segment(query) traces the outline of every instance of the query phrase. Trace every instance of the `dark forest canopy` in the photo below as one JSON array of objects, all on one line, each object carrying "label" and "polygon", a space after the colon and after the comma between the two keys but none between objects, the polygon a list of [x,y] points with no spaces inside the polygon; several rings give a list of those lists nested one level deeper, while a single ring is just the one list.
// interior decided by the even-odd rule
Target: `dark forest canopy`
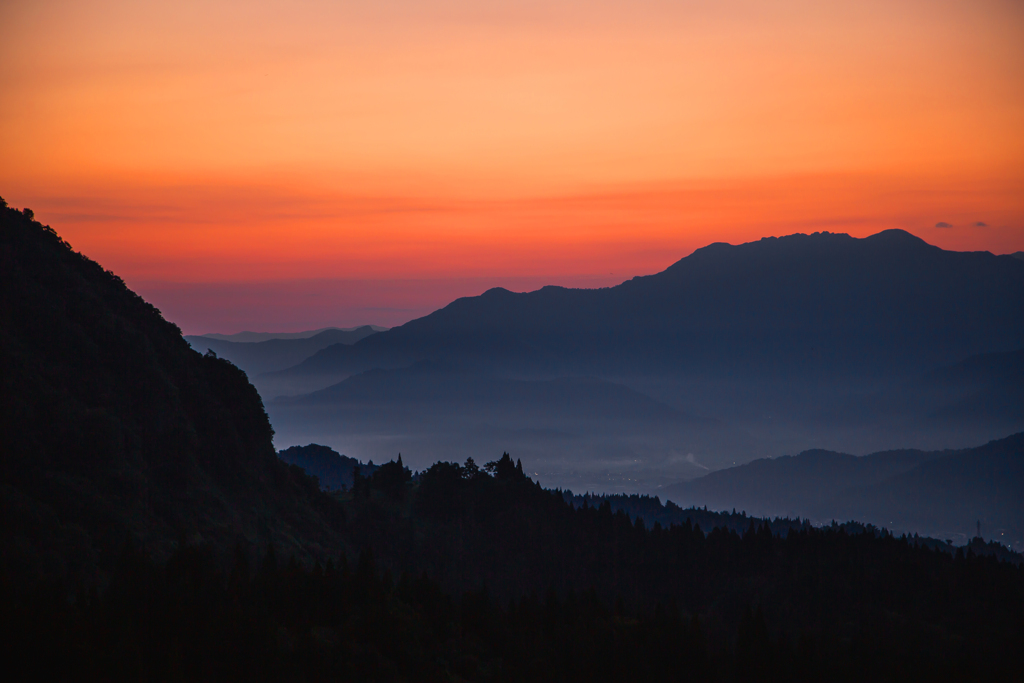
[{"label": "dark forest canopy", "polygon": [[540,489],[507,456],[485,467],[438,462],[415,480],[399,462],[387,463],[339,498],[346,511],[346,532],[362,550],[308,566],[270,549],[254,554],[238,547],[230,569],[217,564],[209,546],[184,546],[163,565],[128,547],[104,593],[38,590],[28,596],[3,595],[1,616],[15,635],[2,644],[17,659],[44,641],[65,655],[37,662],[36,669],[49,677],[87,670],[123,678],[159,677],[172,670],[185,678],[213,675],[224,680],[457,680],[480,681],[764,680],[1011,680],[1017,670],[1016,649],[1024,632],[1024,568],[961,549],[954,555],[881,532],[803,526],[775,535],[770,525],[750,519],[744,533],[718,527],[707,533],[697,525],[649,526],[605,502],[573,506],[562,493]]},{"label": "dark forest canopy", "polygon": [[0,568],[34,576],[80,574],[101,578],[129,537],[159,558],[166,558],[184,537],[228,549],[235,543],[274,542],[307,558],[325,546],[337,547],[336,506],[299,468],[290,468],[275,457],[272,429],[260,398],[243,373],[227,361],[192,351],[176,326],[164,320],[159,311],[125,286],[120,278],[74,250],[51,229],[32,220],[29,213],[1,207],[0,222],[0,428],[4,441],[0,473],[0,509],[2,513]]},{"label": "dark forest canopy", "polygon": [[[915,539],[847,526],[814,529],[803,523],[750,520],[740,529],[733,514],[701,518],[642,499],[596,501],[542,489],[508,455],[484,465],[438,462],[415,478],[400,460],[354,475],[350,490],[328,495],[302,469],[279,461],[261,399],[241,371],[222,359],[192,351],[177,329],[111,273],[71,249],[54,231],[6,205],[0,207],[0,422],[5,441],[0,468],[0,623],[4,663],[41,679],[400,680],[904,680],[915,678],[1006,679],[1018,672],[1017,649],[1024,636],[1024,568],[968,549],[950,555]],[[669,516],[647,524],[644,509]],[[732,520],[707,530],[702,520]]]}]

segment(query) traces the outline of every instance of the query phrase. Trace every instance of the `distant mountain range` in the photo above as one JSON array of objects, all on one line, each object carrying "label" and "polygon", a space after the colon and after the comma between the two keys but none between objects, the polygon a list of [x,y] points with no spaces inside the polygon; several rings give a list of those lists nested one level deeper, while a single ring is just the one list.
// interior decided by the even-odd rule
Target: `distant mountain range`
[{"label": "distant mountain range", "polygon": [[194,349],[202,353],[212,350],[219,356],[229,360],[252,377],[290,367],[303,361],[322,349],[335,344],[351,345],[385,328],[366,325],[348,329],[330,328],[309,333],[300,332],[293,335],[261,339],[271,333],[249,333],[245,332],[230,336],[238,339],[226,339],[221,335],[186,336],[185,338]]},{"label": "distant mountain range", "polygon": [[348,375],[375,368],[397,368],[428,359],[466,368],[511,375],[550,376],[572,373],[607,377],[666,374],[684,377],[729,377],[790,381],[803,378],[861,381],[867,378],[906,377],[977,354],[1024,349],[1024,264],[1019,259],[982,252],[946,252],[900,230],[890,230],[862,239],[827,233],[770,238],[742,245],[714,244],[698,250],[659,274],[635,278],[615,287],[588,291],[549,287],[522,295],[495,288],[477,297],[463,298],[432,314],[348,346],[333,345],[280,374],[280,378],[320,377],[323,387]]},{"label": "distant mountain range", "polygon": [[1023,549],[1024,540],[1024,432],[976,448],[931,452],[912,450],[882,452],[860,457],[821,450],[808,451],[792,456],[758,460],[736,467],[720,470],[694,480],[666,487],[660,495],[682,506],[706,506],[710,509],[737,509],[756,516],[785,516],[809,519],[819,523],[834,520],[852,520],[871,523],[898,531],[916,531],[941,538],[957,536],[961,542],[974,536],[980,521],[983,536]]},{"label": "distant mountain range", "polygon": [[[456,301],[430,315],[348,345],[329,345],[292,367],[254,377],[284,443],[326,442],[362,457],[393,457],[400,449],[413,464],[454,452],[516,449],[548,484],[613,491],[646,488],[760,457],[815,448],[864,453],[902,445],[928,449],[971,446],[1024,429],[1021,358],[1024,348],[1024,262],[1011,256],[944,251],[900,230],[890,230],[862,239],[827,233],[770,238],[741,245],[714,244],[696,251],[663,272],[604,289],[580,290],[551,287],[519,295],[500,288]],[[553,387],[569,380],[594,384],[558,401],[546,399]],[[623,413],[613,419],[615,390]],[[308,395],[292,404],[274,397]],[[558,467],[549,463],[554,453],[564,454]],[[404,428],[382,432],[384,422]],[[618,478],[602,472],[632,471]]]},{"label": "distant mountain range", "polygon": [[306,339],[328,331],[353,332],[364,327],[368,327],[376,332],[385,331],[390,328],[373,325],[344,328],[328,327],[290,333],[282,332],[255,332],[247,331],[231,334],[210,333],[201,335],[191,335],[189,336],[225,341],[251,343],[279,339],[291,340],[296,339]]},{"label": "distant mountain range", "polygon": [[[677,477],[680,470],[694,477],[705,471],[692,455],[715,442],[738,451],[751,445],[751,439],[740,430],[729,430],[714,420],[696,418],[624,385],[590,377],[565,377],[529,380],[479,374],[424,360],[408,368],[365,371],[326,389],[296,397],[275,399],[266,403],[281,444],[301,442],[306,433],[359,454],[360,459],[386,460],[401,452],[416,466],[441,458],[493,457],[510,448],[533,464],[535,471],[549,475],[545,462],[559,470],[569,467],[581,473],[573,482],[575,488],[637,486],[640,479]],[[660,444],[667,440],[682,451],[666,474],[662,465],[638,462],[635,456],[639,448],[661,461]],[[595,478],[583,475],[596,466],[607,472]]]}]

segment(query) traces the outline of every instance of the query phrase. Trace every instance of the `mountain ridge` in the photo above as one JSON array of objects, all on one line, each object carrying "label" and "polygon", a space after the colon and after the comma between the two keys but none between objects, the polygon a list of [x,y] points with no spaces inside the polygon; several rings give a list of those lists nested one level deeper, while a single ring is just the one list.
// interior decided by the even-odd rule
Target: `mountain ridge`
[{"label": "mountain ridge", "polygon": [[374,326],[367,325],[345,330],[333,328],[324,330],[307,337],[285,338],[274,338],[261,341],[235,341],[201,336],[189,335],[184,337],[193,348],[201,353],[212,350],[218,355],[229,360],[252,377],[286,368],[301,362],[318,351],[333,344],[352,344],[377,332]]},{"label": "mountain ridge", "polygon": [[455,360],[468,367],[486,366],[507,373],[553,374],[598,369],[601,374],[672,371],[699,372],[708,367],[724,372],[781,372],[784,368],[855,375],[866,367],[874,373],[905,372],[987,351],[1007,351],[1024,346],[1024,325],[1009,314],[1024,310],[1024,267],[1017,259],[980,252],[948,252],[902,231],[888,231],[863,239],[825,233],[769,238],[740,245],[713,244],[698,250],[657,274],[632,278],[614,287],[591,291],[549,287],[519,295],[496,287],[477,297],[463,297],[431,314],[357,343],[348,349],[331,346],[283,373],[344,375],[376,367],[400,367],[422,359]]},{"label": "mountain ridge", "polygon": [[122,279],[76,251],[54,231],[0,202],[0,430],[5,434],[4,455],[0,460],[1,571],[9,576],[94,581],[109,571],[127,542],[162,560],[187,541],[209,543],[225,554],[235,544],[246,547],[273,542],[303,557],[315,556],[325,545],[338,545],[339,506],[318,491],[310,478],[278,461],[273,445],[273,431],[260,397],[243,372],[225,360],[192,351],[176,326],[126,286]]},{"label": "mountain ridge", "polygon": [[[680,505],[706,505],[713,509],[738,508],[759,516],[787,515],[820,521],[847,519],[944,538],[946,534],[958,534],[964,538],[972,538],[976,521],[991,532],[988,537],[1024,550],[1024,506],[1017,493],[1024,488],[1024,431],[974,448],[933,451],[909,450],[887,451],[861,456],[818,450],[806,451],[794,456],[757,460],[665,488],[662,495]],[[990,535],[998,530],[1002,536]]]}]

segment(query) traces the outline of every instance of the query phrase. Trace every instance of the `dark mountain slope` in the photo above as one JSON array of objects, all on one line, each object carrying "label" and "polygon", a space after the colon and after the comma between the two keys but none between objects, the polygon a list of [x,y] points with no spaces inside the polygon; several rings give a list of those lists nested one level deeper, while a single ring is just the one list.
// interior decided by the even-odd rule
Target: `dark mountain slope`
[{"label": "dark mountain slope", "polygon": [[844,519],[875,520],[898,529],[918,529],[941,538],[956,533],[968,538],[975,535],[975,524],[980,520],[984,537],[1011,544],[1018,549],[1024,547],[1024,449],[1024,432],[972,449],[954,451],[930,460],[873,486],[852,486],[839,494],[833,504],[835,517]]},{"label": "dark mountain slope", "polygon": [[299,470],[291,470],[277,459],[272,443],[272,430],[259,396],[241,371],[226,361],[196,353],[157,310],[128,289],[119,278],[70,248],[54,231],[3,205],[0,209],[0,428],[4,436],[0,491],[4,570],[36,575],[105,567],[129,537],[161,558],[183,538],[208,541],[225,550],[236,542],[275,541],[301,552],[334,541],[335,533],[325,520],[337,509]]},{"label": "dark mountain slope", "polygon": [[186,341],[196,350],[202,353],[212,349],[217,355],[230,361],[252,377],[263,373],[281,370],[299,363],[320,350],[334,344],[352,344],[376,332],[373,327],[367,325],[350,330],[329,329],[306,338],[286,339],[272,339],[255,342],[234,341],[212,338],[205,336],[185,336]]},{"label": "dark mountain slope", "polygon": [[299,407],[350,405],[364,407],[380,404],[396,407],[408,404],[430,406],[441,412],[456,409],[462,413],[483,411],[527,413],[561,418],[577,418],[665,420],[684,422],[694,421],[667,406],[622,385],[588,377],[566,377],[549,380],[516,380],[477,375],[427,361],[403,369],[387,370],[375,369],[349,378],[329,388],[291,399],[279,399],[277,403]]},{"label": "dark mountain slope", "polygon": [[936,458],[941,454],[910,450],[883,452],[861,457],[822,450],[811,450],[792,456],[756,460],[740,466],[716,471],[694,480],[664,488],[663,496],[681,505],[705,505],[714,510],[737,509],[756,515],[789,516],[799,518],[813,516],[831,503],[838,494],[852,486],[868,486],[881,483],[893,475],[908,471],[927,460]]},{"label": "dark mountain slope", "polygon": [[822,414],[825,421],[854,420],[877,424],[879,420],[900,421],[915,420],[931,428],[954,420],[964,423],[987,423],[995,426],[1005,433],[1024,428],[1024,350],[975,355],[960,362],[938,368],[883,391],[864,396],[832,410],[832,414]]},{"label": "dark mountain slope", "polygon": [[713,509],[740,509],[756,515],[787,515],[821,521],[852,520],[944,538],[956,535],[963,539],[974,537],[976,521],[981,521],[985,537],[1024,549],[1024,461],[1024,434],[1019,434],[975,448],[941,452],[895,451],[860,457],[823,451],[808,451],[797,456],[758,460],[741,466],[715,472],[698,479],[665,488],[663,496],[681,505],[706,505]]},{"label": "dark mountain slope", "polygon": [[749,452],[750,437],[740,429],[726,427],[713,420],[699,419],[623,385],[590,377],[566,377],[528,380],[486,375],[425,361],[407,368],[369,371],[352,376],[332,387],[298,397],[273,399],[266,404],[282,444],[308,443],[312,436],[362,460],[388,460],[401,452],[412,467],[425,467],[439,458],[477,458],[509,451],[526,460],[547,485],[618,490],[644,482],[676,481],[703,473],[699,463],[710,443],[723,444],[737,451]]},{"label": "dark mountain slope", "polygon": [[[209,333],[201,335],[194,335],[202,338],[245,343],[256,343],[276,339],[289,340],[306,339],[327,331],[338,331],[348,333],[353,332],[365,326],[357,326],[348,328],[328,327],[291,333],[281,332],[259,332],[245,331],[231,334]],[[373,332],[384,331],[389,328],[373,325],[369,325]]]},{"label": "dark mountain slope", "polygon": [[306,446],[295,446],[282,450],[278,454],[279,458],[285,462],[299,466],[309,474],[316,477],[322,489],[332,491],[353,488],[355,469],[359,469],[362,476],[368,477],[380,467],[370,464],[361,463],[357,460],[343,455],[328,447],[316,444],[310,444]]},{"label": "dark mountain slope", "polygon": [[965,419],[980,421],[997,421],[1011,424],[1018,428],[1024,425],[1024,348],[1013,352],[984,354],[972,357],[952,366],[931,373],[922,384],[922,391],[932,396],[944,399],[942,403],[931,410],[930,415],[938,420]]},{"label": "dark mountain slope", "polygon": [[460,299],[430,315],[348,346],[331,346],[282,374],[340,376],[376,367],[400,367],[425,358],[496,371],[550,374],[581,372],[602,374],[671,372],[695,375],[721,375],[845,377],[907,375],[984,352],[1007,351],[1024,346],[1024,263],[1009,256],[943,251],[903,231],[891,230],[863,239],[828,233],[771,238],[736,246],[716,244],[700,249],[659,274],[635,278],[614,288],[576,291],[552,286],[521,295],[495,288],[477,297]]}]

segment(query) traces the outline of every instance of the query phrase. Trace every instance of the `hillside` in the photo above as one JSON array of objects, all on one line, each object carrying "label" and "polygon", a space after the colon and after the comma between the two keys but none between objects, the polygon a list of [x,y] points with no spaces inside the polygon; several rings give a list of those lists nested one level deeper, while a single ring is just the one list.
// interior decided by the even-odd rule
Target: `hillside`
[{"label": "hillside", "polygon": [[983,536],[1013,546],[1018,552],[1024,549],[1024,505],[1018,492],[1024,489],[1024,434],[1019,434],[975,448],[940,452],[896,451],[860,456],[812,450],[795,456],[756,460],[744,465],[713,472],[703,477],[664,488],[662,496],[683,506],[706,505],[712,509],[738,509],[757,516],[790,516],[824,522],[831,520],[855,520],[901,531],[910,531],[941,538],[956,537],[964,541],[975,535],[977,522],[981,523]]},{"label": "hillside", "polygon": [[[474,464],[437,463],[414,481],[400,462],[386,463],[341,499],[359,555],[338,554],[323,565],[303,566],[268,550],[253,563],[238,553],[230,572],[218,571],[202,547],[184,547],[162,566],[128,553],[105,594],[73,603],[49,593],[32,605],[6,599],[0,602],[0,624],[12,634],[0,644],[6,662],[27,662],[34,646],[45,643],[62,654],[31,663],[46,678],[64,679],[84,670],[119,679],[174,673],[186,679],[260,680],[561,681],[683,680],[712,681],[791,680],[796,681],[1013,680],[1017,671],[1024,591],[1021,568],[992,556],[999,549],[977,542],[953,555],[926,539],[899,538],[851,523],[817,530],[794,520],[764,521],[697,511],[669,528],[647,525],[606,500],[570,504],[565,493],[542,490],[507,455],[481,469]],[[699,523],[716,524],[709,533]]]},{"label": "hillside", "polygon": [[714,244],[696,251],[659,274],[636,278],[608,289],[574,290],[555,287],[519,294],[500,289],[458,300],[435,313],[345,347],[327,348],[285,373],[290,376],[317,375],[335,378],[377,367],[401,367],[425,359],[508,373],[560,374],[570,372],[608,375],[664,372],[696,376],[731,374],[758,377],[791,374],[854,378],[863,373],[875,377],[893,373],[906,376],[979,353],[1014,350],[1024,346],[1024,262],[1005,255],[943,251],[903,231],[891,230],[861,239],[839,234],[791,235],[738,245]]},{"label": "hillside", "polygon": [[279,451],[277,456],[284,462],[301,467],[308,474],[317,478],[320,488],[329,491],[347,490],[353,487],[357,468],[362,476],[369,478],[378,467],[370,463],[363,463],[338,453],[329,447],[313,444],[305,446],[295,446]]},{"label": "hillside", "polygon": [[[231,334],[209,333],[194,336],[209,339],[236,342],[253,343],[277,339],[291,340],[298,339],[306,339],[327,331],[353,332],[363,326],[346,328],[328,327],[297,332],[261,332],[245,331]],[[369,327],[375,332],[386,331],[386,327],[371,325]]]},{"label": "hillside", "polygon": [[164,320],[159,311],[129,290],[121,279],[72,249],[54,231],[3,205],[0,209],[0,426],[5,439],[0,496],[3,571],[37,577],[107,570],[128,540],[164,559],[185,539],[208,542],[225,553],[234,544],[277,543],[305,556],[327,545],[337,547],[336,505],[317,490],[308,477],[278,461],[272,442],[273,432],[259,396],[242,372],[226,361],[192,351],[176,326]]},{"label": "hillside", "polygon": [[[441,382],[453,392],[439,402],[459,407],[438,419],[439,393],[422,383],[420,401],[396,398],[391,411],[446,435],[464,430],[452,416],[479,408],[474,402],[456,401],[494,378],[537,381],[582,377],[615,383],[690,418],[719,426],[716,430],[690,429],[692,422],[635,431],[625,425],[605,446],[579,442],[560,463],[534,468],[549,485],[649,492],[703,472],[693,462],[714,470],[757,458],[812,449],[865,453],[901,446],[930,450],[968,447],[1024,429],[1024,402],[1012,355],[1024,347],[1024,262],[1009,256],[945,251],[897,229],[861,239],[830,233],[769,238],[741,245],[714,244],[698,250],[662,272],[603,289],[579,290],[550,287],[523,294],[498,289],[458,300],[429,315],[350,345],[329,346],[290,369],[258,376],[255,381],[266,399],[309,394],[372,370],[400,371],[428,361],[461,373],[459,380]],[[360,436],[345,441],[320,411],[279,410],[275,403],[271,415],[289,443],[329,443],[363,459],[401,452],[417,457],[407,446]],[[500,421],[492,428],[480,421],[471,447],[491,453],[512,448],[532,460],[562,448],[553,438],[507,440],[509,431]],[[376,400],[362,412],[351,400],[343,423],[345,433],[372,435],[388,407]],[[941,373],[984,357],[1008,364],[1004,376],[981,370],[942,380]],[[605,479],[606,462],[637,466],[644,474]],[[459,444],[434,440],[421,456],[423,465]],[[547,424],[544,429],[575,435],[574,426]],[[551,416],[575,410],[565,405]],[[587,411],[585,397],[575,412]]]},{"label": "hillside", "polygon": [[321,350],[333,344],[352,344],[375,333],[376,329],[368,325],[349,330],[327,329],[311,336],[291,339],[287,338],[277,338],[260,341],[241,341],[213,338],[209,336],[185,336],[186,341],[198,352],[205,353],[212,349],[217,355],[230,361],[253,378],[261,374],[285,369],[301,362]]},{"label": "hillside", "polygon": [[[728,429],[714,420],[699,419],[619,383],[588,377],[562,377],[551,379],[514,379],[469,372],[437,363],[421,362],[408,368],[366,371],[315,393],[268,401],[267,406],[281,445],[309,443],[313,438],[364,460],[385,461],[402,453],[411,466],[423,469],[439,459],[493,456],[509,449],[525,460],[546,485],[579,489],[622,490],[622,486],[654,487],[664,479],[698,476],[705,471],[687,453],[707,451],[712,444],[726,445],[737,452],[748,452],[752,439],[740,429]],[[679,455],[667,461],[660,444],[668,442]],[[643,451],[643,460],[629,456]]]},{"label": "hillside", "polygon": [[[0,204],[0,425],[6,438],[0,470],[0,631],[0,654],[8,668],[46,680],[346,680],[599,681],[685,679],[704,681],[793,680],[901,681],[909,677],[1003,680],[1018,670],[1017,647],[1023,635],[1024,579],[1016,557],[979,540],[954,554],[933,539],[901,538],[855,523],[813,528],[802,520],[758,520],[746,515],[680,508],[637,497],[600,498],[544,489],[508,453],[487,463],[438,461],[414,476],[400,457],[353,478],[347,492],[324,494],[300,467],[280,461],[259,396],[241,371],[226,360],[192,351],[177,329],[113,275],[69,247],[55,232]],[[1020,436],[979,449],[930,459],[889,479],[911,495],[956,477],[946,495],[963,498],[986,484],[997,502],[1018,491]],[[524,384],[515,400],[535,395],[538,383],[554,397],[541,413],[579,390],[610,400],[640,401],[627,388],[585,379]],[[314,464],[337,456],[327,448],[307,446],[283,455]],[[398,378],[404,374],[380,371],[353,382]],[[498,384],[495,396],[514,391],[514,384]]]}]

